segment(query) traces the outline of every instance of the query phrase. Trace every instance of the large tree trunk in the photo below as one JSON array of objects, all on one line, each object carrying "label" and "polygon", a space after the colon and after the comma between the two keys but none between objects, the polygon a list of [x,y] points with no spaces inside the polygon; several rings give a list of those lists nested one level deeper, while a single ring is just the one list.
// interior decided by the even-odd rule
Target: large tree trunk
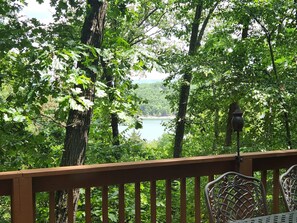
[{"label": "large tree trunk", "polygon": [[[188,103],[190,90],[190,86],[192,81],[192,72],[186,69],[181,81],[180,93],[178,107],[178,112],[176,118],[175,143],[174,141],[174,154],[173,154],[175,158],[181,157],[182,151],[182,147],[183,139],[185,131],[186,117]],[[210,9],[199,30],[199,27],[202,15],[203,5],[204,0],[199,0],[199,1],[196,7],[195,16],[192,26],[192,30],[189,49],[189,53],[187,54],[194,56],[196,53],[199,46],[200,48],[202,38],[204,34],[207,25],[209,21],[210,17],[220,1],[216,1],[214,5]]]},{"label": "large tree trunk", "polygon": [[[61,163],[61,166],[80,165],[84,163],[85,158],[85,154],[88,138],[88,136],[91,120],[93,110],[91,108],[85,111],[71,110],[70,109],[69,113],[66,130],[66,134],[64,146],[64,150]],[[81,38],[81,42],[99,48],[101,45],[103,34],[104,23],[107,5],[105,2],[100,2],[97,0],[88,0],[88,3],[91,7],[91,9],[86,17],[82,30]],[[93,102],[95,93],[94,83],[96,82],[96,73],[86,68],[81,64],[79,64],[80,68],[85,69],[88,76],[92,82],[91,86],[87,89],[85,89],[81,86],[76,86],[81,88],[83,96]],[[98,66],[98,59],[94,63],[95,66]]]},{"label": "large tree trunk", "polygon": [[[64,143],[64,150],[61,162],[61,166],[80,165],[84,164],[88,137],[93,110],[91,108],[84,111],[70,110],[67,122],[65,142]],[[87,14],[82,28],[81,39],[82,43],[100,48],[102,42],[105,16],[107,8],[107,3],[96,0],[88,0],[87,4],[90,7]],[[57,208],[56,217],[57,223],[64,223],[68,221],[66,214],[66,194],[60,191],[57,195]],[[95,90],[94,85],[96,81],[96,73],[93,72],[85,67],[80,63],[78,66],[86,71],[86,73],[92,82],[88,89],[85,89],[81,86],[76,86],[81,88],[82,92],[82,96],[91,101],[94,101]],[[78,191],[74,191],[74,202],[76,208],[77,202],[79,195]],[[98,67],[98,59],[93,64]]]}]

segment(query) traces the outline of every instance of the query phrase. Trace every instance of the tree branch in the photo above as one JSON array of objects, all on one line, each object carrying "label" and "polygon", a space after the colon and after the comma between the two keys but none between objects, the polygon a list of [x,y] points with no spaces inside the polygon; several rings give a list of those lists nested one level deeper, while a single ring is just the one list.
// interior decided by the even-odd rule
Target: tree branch
[{"label": "tree branch", "polygon": [[146,15],[143,19],[143,20],[140,21],[137,26],[140,27],[152,14],[156,12],[158,8],[154,8],[153,10]]}]

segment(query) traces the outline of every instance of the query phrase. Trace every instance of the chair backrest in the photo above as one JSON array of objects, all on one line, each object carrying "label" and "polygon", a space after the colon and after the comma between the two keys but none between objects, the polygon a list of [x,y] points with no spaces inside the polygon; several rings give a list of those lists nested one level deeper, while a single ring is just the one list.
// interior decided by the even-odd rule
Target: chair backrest
[{"label": "chair backrest", "polygon": [[254,217],[258,216],[267,215],[266,195],[264,189],[263,185],[261,181],[253,177],[246,176],[239,173],[233,172],[227,172],[219,177],[213,181],[208,183],[205,188],[205,195],[208,208],[210,214],[210,218],[211,222],[218,223],[223,223],[231,221]]},{"label": "chair backrest", "polygon": [[279,179],[280,183],[281,189],[286,206],[289,211],[297,210],[297,164],[289,168],[285,173],[281,175]]}]

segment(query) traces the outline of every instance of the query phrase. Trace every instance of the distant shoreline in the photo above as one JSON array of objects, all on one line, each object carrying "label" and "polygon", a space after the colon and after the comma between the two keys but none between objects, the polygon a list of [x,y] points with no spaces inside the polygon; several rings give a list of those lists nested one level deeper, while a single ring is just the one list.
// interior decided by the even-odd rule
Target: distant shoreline
[{"label": "distant shoreline", "polygon": [[143,119],[150,120],[171,120],[175,118],[175,116],[142,116],[139,118]]}]

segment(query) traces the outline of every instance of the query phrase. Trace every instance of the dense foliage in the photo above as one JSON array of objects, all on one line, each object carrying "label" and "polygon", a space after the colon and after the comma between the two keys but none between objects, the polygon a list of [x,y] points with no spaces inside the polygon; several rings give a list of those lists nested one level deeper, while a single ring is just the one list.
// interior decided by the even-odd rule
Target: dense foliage
[{"label": "dense foliage", "polygon": [[[51,5],[55,10],[53,23],[43,24],[38,20],[21,18],[19,12],[26,1],[9,0],[1,3],[3,17],[0,22],[1,36],[1,60],[0,64],[1,84],[1,156],[4,169],[52,166],[58,165],[63,147],[68,109],[81,110],[93,107],[94,113],[89,136],[90,149],[94,143],[100,148],[111,148],[113,144],[110,115],[115,114],[121,122],[129,123],[131,128],[141,128],[141,115],[156,115],[160,116],[176,114],[179,106],[178,101],[180,86],[184,84],[180,77],[186,72],[192,74],[192,78],[185,125],[184,156],[196,154],[213,153],[211,148],[217,153],[224,148],[229,105],[236,102],[244,112],[245,123],[243,145],[248,150],[294,147],[296,140],[296,126],[293,121],[297,114],[295,107],[296,45],[296,6],[293,1],[264,1],[260,4],[252,1],[195,1],[191,2],[173,1],[154,1],[141,8],[141,1],[117,1],[109,4],[102,48],[100,49],[84,45],[79,42],[81,29],[84,18],[85,1],[76,1],[66,4],[61,1],[51,1]],[[205,32],[200,34],[199,50],[190,56],[187,49],[192,31],[190,25],[194,17],[195,7],[202,3],[206,4],[199,20],[199,29],[206,25]],[[130,73],[151,71],[153,68],[170,74],[163,86],[161,83],[150,85],[133,83]],[[81,85],[86,87],[92,83],[83,71],[77,68],[77,63],[82,63],[99,76],[96,82],[96,97],[94,103],[80,96],[81,91],[73,86]],[[104,60],[108,73],[104,73],[100,65],[96,68],[91,64],[98,56]],[[104,78],[112,73],[113,86],[109,86]],[[123,146],[127,140],[120,136]],[[169,128],[175,128],[174,122]]]},{"label": "dense foliage", "polygon": [[[244,113],[245,125],[242,134],[242,146],[244,151],[261,151],[296,147],[297,137],[297,125],[294,121],[297,117],[296,90],[297,58],[297,17],[296,0],[150,0],[124,0],[108,1],[101,46],[88,45],[81,42],[83,24],[91,8],[91,3],[106,2],[93,0],[51,0],[50,4],[54,12],[52,22],[48,24],[21,16],[20,11],[29,2],[25,0],[0,0],[0,156],[0,171],[40,167],[58,166],[61,162],[67,127],[72,127],[79,123],[66,123],[70,111],[92,111],[92,120],[86,131],[88,135],[88,148],[86,152],[86,163],[97,163],[167,158],[173,156],[173,140],[178,138],[183,147],[179,152],[183,156],[214,154],[232,152],[229,118],[233,105],[240,106]],[[176,135],[165,135],[157,142],[146,143],[136,135],[126,139],[116,131],[119,124],[128,123],[130,128],[141,128],[141,115],[156,115],[161,116],[174,114],[179,116],[167,126],[175,130],[180,122],[183,131],[176,131]],[[150,85],[133,83],[131,76],[154,70],[170,74],[164,82]],[[93,102],[83,95],[91,87],[95,89]],[[96,79],[89,78],[91,72]],[[40,3],[45,1],[35,0]]]}]

